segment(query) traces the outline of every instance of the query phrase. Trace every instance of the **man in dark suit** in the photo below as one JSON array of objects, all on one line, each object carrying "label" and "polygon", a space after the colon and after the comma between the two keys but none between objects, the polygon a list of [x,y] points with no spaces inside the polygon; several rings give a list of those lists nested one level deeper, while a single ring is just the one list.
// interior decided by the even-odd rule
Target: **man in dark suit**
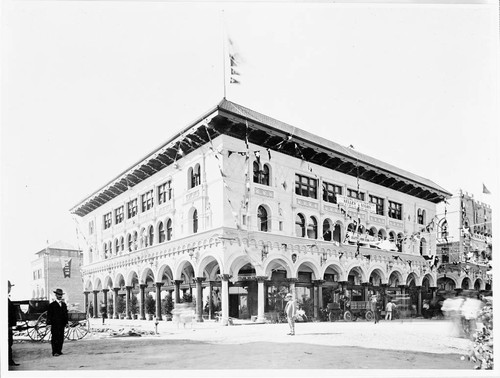
[{"label": "man in dark suit", "polygon": [[68,312],[66,303],[62,299],[64,292],[59,288],[54,291],[56,298],[49,306],[47,313],[47,324],[51,326],[51,334],[52,356],[59,356],[63,354],[62,350],[65,334],[64,336],[65,327],[68,322]]},{"label": "man in dark suit", "polygon": [[[12,350],[13,340],[13,334],[12,327],[15,327],[17,323],[16,308],[8,297],[8,326],[9,348],[9,366],[18,366],[20,365],[13,360]],[[8,292],[10,296],[11,287],[14,286],[9,279],[8,284]]]}]

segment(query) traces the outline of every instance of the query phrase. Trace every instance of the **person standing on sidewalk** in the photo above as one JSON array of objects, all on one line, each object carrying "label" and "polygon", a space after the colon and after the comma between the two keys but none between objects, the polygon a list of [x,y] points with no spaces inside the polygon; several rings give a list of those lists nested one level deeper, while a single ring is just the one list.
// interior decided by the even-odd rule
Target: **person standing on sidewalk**
[{"label": "person standing on sidewalk", "polygon": [[392,320],[392,316],[393,310],[396,306],[391,300],[389,300],[386,306],[386,315],[385,320]]},{"label": "person standing on sidewalk", "polygon": [[380,318],[380,299],[379,294],[374,292],[370,299],[370,301],[371,309],[374,315],[374,324],[376,324],[379,322]]},{"label": "person standing on sidewalk", "polygon": [[[9,357],[9,366],[18,366],[20,365],[13,360],[12,348],[13,342],[13,334],[12,327],[15,327],[17,323],[16,308],[8,297],[8,327]],[[10,279],[8,282],[8,293],[10,296],[11,287],[16,285],[11,284]]]},{"label": "person standing on sidewalk", "polygon": [[64,292],[59,288],[54,291],[56,298],[51,304],[50,302],[47,313],[47,325],[51,325],[51,334],[52,356],[59,356],[63,354],[62,349],[65,335],[64,334],[65,328],[68,323],[68,312],[66,303],[62,299]]},{"label": "person standing on sidewalk", "polygon": [[288,293],[285,297],[287,301],[287,303],[285,307],[285,312],[290,329],[290,333],[287,334],[289,335],[295,335],[295,321],[296,309],[296,305],[293,299],[292,294]]}]

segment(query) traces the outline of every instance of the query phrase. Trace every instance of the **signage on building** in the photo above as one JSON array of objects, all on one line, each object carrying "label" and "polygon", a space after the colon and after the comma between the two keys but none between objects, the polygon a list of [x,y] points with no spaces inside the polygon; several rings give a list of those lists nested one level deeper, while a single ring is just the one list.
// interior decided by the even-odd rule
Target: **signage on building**
[{"label": "signage on building", "polygon": [[337,195],[336,198],[337,198],[337,202],[339,205],[343,205],[348,208],[356,209],[356,210],[365,211],[376,212],[376,205],[373,203],[361,201],[353,198],[341,195]]}]

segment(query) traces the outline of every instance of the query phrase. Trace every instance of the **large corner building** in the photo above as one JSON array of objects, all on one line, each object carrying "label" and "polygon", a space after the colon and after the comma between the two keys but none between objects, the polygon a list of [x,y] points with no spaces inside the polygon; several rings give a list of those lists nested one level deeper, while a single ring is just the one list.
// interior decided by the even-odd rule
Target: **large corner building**
[{"label": "large corner building", "polygon": [[160,299],[169,294],[179,303],[183,293],[191,293],[195,298],[198,321],[220,310],[223,324],[227,324],[230,317],[264,319],[270,312],[282,310],[284,294],[290,291],[311,316],[318,317],[318,311],[343,293],[353,300],[365,300],[371,290],[410,295],[414,310],[420,311],[422,299],[433,295],[437,286],[437,270],[434,265],[437,239],[436,204],[452,194],[429,180],[279,121],[224,99],[216,106],[155,150],[73,207],[70,211],[79,217],[87,244],[82,269],[86,304],[93,300],[95,310],[99,302],[115,301],[114,315],[119,295],[126,299],[126,315],[130,317],[131,296],[138,295],[140,315],[144,319],[144,299],[151,294],[156,300],[156,316],[161,319]]}]

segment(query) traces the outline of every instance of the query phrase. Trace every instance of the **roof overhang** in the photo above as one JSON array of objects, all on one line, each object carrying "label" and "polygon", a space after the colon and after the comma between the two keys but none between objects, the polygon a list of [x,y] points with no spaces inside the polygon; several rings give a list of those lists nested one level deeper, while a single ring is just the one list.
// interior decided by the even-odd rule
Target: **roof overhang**
[{"label": "roof overhang", "polygon": [[431,181],[360,153],[356,151],[266,116],[224,99],[220,103],[183,129],[159,147],[73,207],[71,213],[81,216],[88,214],[163,169],[173,164],[185,155],[208,143],[219,135],[226,135],[243,140],[247,139],[250,143],[297,158],[383,186],[430,202],[437,203],[452,195]]}]

